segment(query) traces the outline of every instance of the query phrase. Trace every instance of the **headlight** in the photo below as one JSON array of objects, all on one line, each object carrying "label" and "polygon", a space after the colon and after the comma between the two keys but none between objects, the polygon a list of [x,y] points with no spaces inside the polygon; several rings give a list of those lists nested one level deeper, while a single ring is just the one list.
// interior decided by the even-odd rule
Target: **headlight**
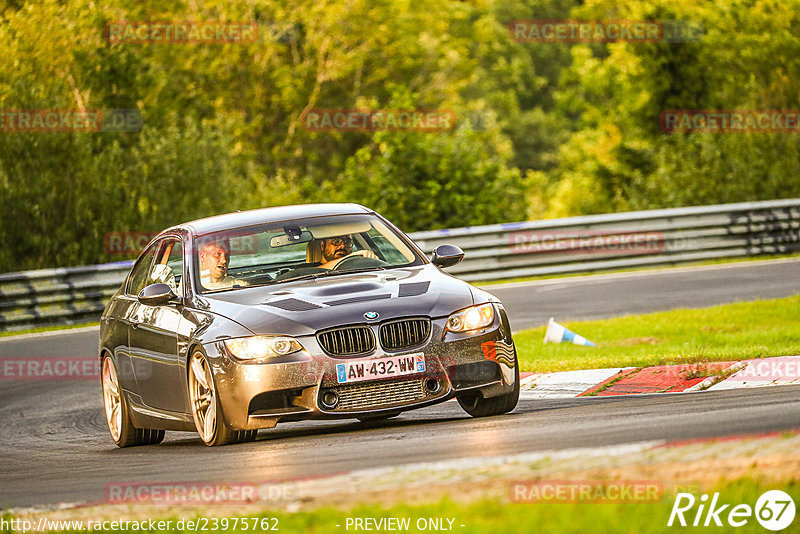
[{"label": "headlight", "polygon": [[244,338],[228,339],[224,341],[226,348],[235,356],[240,359],[247,360],[287,355],[303,349],[299,342],[292,337],[284,336],[277,336],[273,337],[263,336],[255,336]]},{"label": "headlight", "polygon": [[452,315],[447,319],[446,329],[453,332],[463,332],[478,329],[488,326],[493,323],[495,314],[493,305],[489,303],[472,307]]}]

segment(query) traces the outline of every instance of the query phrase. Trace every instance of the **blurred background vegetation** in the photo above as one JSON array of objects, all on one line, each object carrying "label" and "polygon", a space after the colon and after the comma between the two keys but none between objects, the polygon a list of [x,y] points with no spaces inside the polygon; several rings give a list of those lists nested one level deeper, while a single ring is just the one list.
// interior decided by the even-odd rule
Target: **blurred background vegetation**
[{"label": "blurred background vegetation", "polygon": [[[800,196],[798,134],[662,134],[658,116],[664,109],[800,109],[800,0],[630,0],[523,0],[458,2],[446,0],[238,1],[0,0],[0,110],[136,108],[144,118],[141,131],[132,133],[0,132],[0,272],[121,260],[103,251],[106,232],[155,231],[182,221],[229,211],[292,203],[336,201],[360,202],[381,212],[407,231],[630,210],[793,197]],[[686,20],[701,24],[705,32],[697,42],[523,43],[513,40],[507,25],[517,19]],[[311,132],[300,127],[301,112],[313,108],[441,108],[455,111],[457,128],[449,132]],[[259,42],[248,44],[108,44],[102,32],[108,21],[252,21],[261,25]]]}]

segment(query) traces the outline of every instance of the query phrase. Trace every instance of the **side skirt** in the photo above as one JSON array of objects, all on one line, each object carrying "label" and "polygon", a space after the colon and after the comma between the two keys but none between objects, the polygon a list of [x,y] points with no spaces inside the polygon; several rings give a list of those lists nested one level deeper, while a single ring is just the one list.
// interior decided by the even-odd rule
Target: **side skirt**
[{"label": "side skirt", "polygon": [[139,396],[126,393],[126,397],[130,411],[130,415],[133,423],[136,427],[163,430],[188,431],[194,431],[196,430],[192,416],[188,414],[172,412],[168,412],[149,407],[143,405]]}]

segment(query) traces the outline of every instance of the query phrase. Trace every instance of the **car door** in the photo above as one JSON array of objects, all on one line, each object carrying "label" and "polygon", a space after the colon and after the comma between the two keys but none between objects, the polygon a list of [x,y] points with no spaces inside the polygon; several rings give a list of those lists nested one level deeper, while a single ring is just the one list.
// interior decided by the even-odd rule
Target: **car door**
[{"label": "car door", "polygon": [[[137,300],[130,313],[129,339],[130,353],[138,390],[144,405],[163,411],[182,413],[186,410],[184,368],[179,358],[178,343],[178,332],[181,320],[181,303],[177,300],[157,306],[143,304]],[[167,283],[179,297],[183,296],[183,267],[184,263],[182,242],[178,236],[167,236],[156,243],[154,259],[146,278],[133,289],[139,291],[152,283]]]},{"label": "car door", "polygon": [[125,391],[138,395],[138,390],[131,360],[130,331],[131,317],[134,313],[138,304],[136,287],[143,286],[152,266],[156,247],[150,246],[140,255],[125,282],[123,291],[115,298],[113,316],[118,319],[114,334],[117,338],[114,342],[118,380]]}]

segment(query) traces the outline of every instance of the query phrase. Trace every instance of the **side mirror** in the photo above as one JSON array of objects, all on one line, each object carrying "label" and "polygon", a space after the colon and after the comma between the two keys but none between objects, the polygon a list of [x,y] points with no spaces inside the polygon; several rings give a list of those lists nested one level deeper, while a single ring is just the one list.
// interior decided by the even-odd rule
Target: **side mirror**
[{"label": "side mirror", "polygon": [[434,265],[443,268],[450,267],[457,264],[463,260],[464,256],[463,250],[457,246],[448,244],[438,245],[434,251],[431,260]]},{"label": "side mirror", "polygon": [[170,286],[164,283],[155,283],[145,287],[138,295],[138,301],[143,304],[153,306],[163,305],[177,297],[170,287]]}]

